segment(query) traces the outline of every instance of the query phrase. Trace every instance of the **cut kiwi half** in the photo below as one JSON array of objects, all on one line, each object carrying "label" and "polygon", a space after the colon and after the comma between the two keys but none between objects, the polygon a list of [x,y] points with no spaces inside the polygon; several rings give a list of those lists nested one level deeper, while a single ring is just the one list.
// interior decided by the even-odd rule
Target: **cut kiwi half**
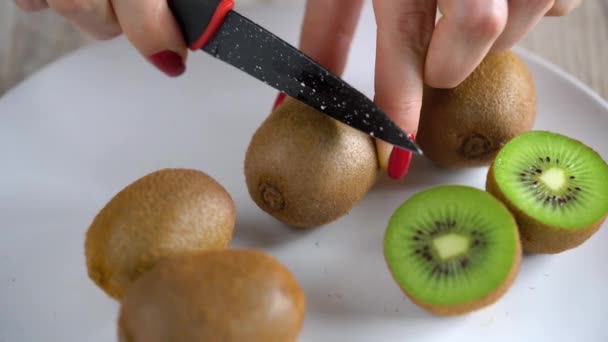
[{"label": "cut kiwi half", "polygon": [[492,304],[500,298],[512,284],[519,271],[522,253],[516,221],[506,206],[490,194],[477,188],[459,185],[441,185],[419,192],[408,199],[396,210],[389,221],[384,240],[384,255],[393,278],[406,295],[417,305],[436,315],[454,315],[467,313]]},{"label": "cut kiwi half", "polygon": [[516,217],[521,235],[523,250],[528,253],[558,253],[579,246],[596,232],[604,221],[608,212],[608,165],[597,152],[580,141],[558,133],[537,130],[525,133],[509,141],[498,153],[488,172],[486,189],[506,204]]}]

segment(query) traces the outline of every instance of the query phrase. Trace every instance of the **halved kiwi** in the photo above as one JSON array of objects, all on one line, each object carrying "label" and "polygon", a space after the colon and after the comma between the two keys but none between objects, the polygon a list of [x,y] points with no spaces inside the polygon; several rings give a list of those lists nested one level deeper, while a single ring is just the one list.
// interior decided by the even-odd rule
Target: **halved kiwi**
[{"label": "halved kiwi", "polygon": [[596,232],[604,221],[608,212],[608,166],[599,154],[584,143],[561,134],[545,131],[530,131],[511,140],[500,150],[488,173],[486,184],[486,189],[506,204],[516,217],[522,238],[524,252],[535,253],[558,253],[579,246]]},{"label": "halved kiwi", "polygon": [[519,270],[522,252],[515,218],[503,204],[487,192],[469,186],[453,185],[441,185],[417,193],[401,205],[391,217],[385,234],[384,247],[385,258],[393,278],[404,292],[415,304],[437,315],[453,315],[467,313],[494,303],[504,294],[514,281]]}]

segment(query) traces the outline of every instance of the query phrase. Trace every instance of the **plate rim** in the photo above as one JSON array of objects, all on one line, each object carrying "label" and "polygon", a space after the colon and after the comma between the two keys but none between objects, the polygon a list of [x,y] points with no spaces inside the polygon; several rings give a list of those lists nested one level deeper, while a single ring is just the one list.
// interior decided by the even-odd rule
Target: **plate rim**
[{"label": "plate rim", "polygon": [[606,100],[597,92],[588,85],[575,76],[556,64],[529,49],[517,45],[512,48],[512,51],[520,55],[524,58],[537,65],[544,68],[570,83],[597,102],[602,108],[608,112],[608,100]]},{"label": "plate rim", "polygon": [[[605,99],[589,85],[553,62],[537,53],[519,45],[514,45],[511,50],[515,53],[520,55],[521,57],[554,74],[581,91],[597,103],[608,114],[608,99]],[[15,92],[26,86],[29,83],[35,82],[39,75],[46,72],[69,59],[78,58],[83,52],[97,48],[101,45],[108,44],[116,44],[121,41],[126,41],[125,37],[120,36],[110,41],[96,41],[79,47],[48,63],[36,71],[27,76],[0,95],[0,108],[5,99],[9,97]]]}]

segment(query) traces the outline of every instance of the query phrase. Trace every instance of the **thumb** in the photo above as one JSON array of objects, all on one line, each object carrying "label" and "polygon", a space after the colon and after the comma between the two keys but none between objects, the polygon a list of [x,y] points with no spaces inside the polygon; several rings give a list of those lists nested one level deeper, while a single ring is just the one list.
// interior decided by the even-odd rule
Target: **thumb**
[{"label": "thumb", "polygon": [[137,1],[127,0],[111,0],[115,13],[125,35],[138,51],[159,69],[169,76],[175,77],[181,75],[185,70],[185,62],[187,55],[187,47],[178,25],[170,10],[166,0],[141,0]]},{"label": "thumb", "polygon": [[[408,134],[415,134],[418,126],[422,101],[424,73],[424,63],[428,46],[434,29],[436,10],[436,1],[430,0],[374,0],[373,4],[377,26],[377,37],[375,75],[375,101],[391,118],[401,128]],[[392,178],[400,178],[404,176],[412,156],[410,152],[389,145],[381,141],[377,141],[378,153],[382,169],[387,171]]]}]

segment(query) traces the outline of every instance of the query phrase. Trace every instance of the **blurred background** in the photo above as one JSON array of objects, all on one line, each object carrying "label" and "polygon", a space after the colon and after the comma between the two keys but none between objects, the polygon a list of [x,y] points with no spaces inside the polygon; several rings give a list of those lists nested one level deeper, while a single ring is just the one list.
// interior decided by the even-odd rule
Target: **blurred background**
[{"label": "blurred background", "polygon": [[[608,24],[608,0],[584,0],[582,5],[568,16],[559,18],[551,17],[544,18],[536,28],[520,45],[547,59],[589,86],[603,98],[608,100]],[[0,5],[0,97],[7,91],[36,71],[57,59],[81,47],[95,42],[88,37],[82,34],[63,19],[49,11],[33,13],[24,13],[15,6],[12,0],[1,0]],[[237,0],[237,6],[247,6],[281,0]]]}]

